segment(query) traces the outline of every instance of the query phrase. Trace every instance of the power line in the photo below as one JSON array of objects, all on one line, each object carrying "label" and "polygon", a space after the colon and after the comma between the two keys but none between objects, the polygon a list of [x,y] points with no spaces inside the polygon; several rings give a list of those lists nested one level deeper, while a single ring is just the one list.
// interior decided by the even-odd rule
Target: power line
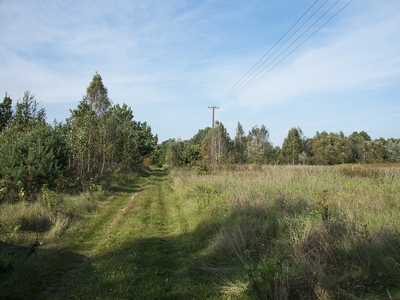
[{"label": "power line", "polygon": [[[226,103],[231,99],[239,95],[240,94],[249,87],[254,84],[254,82],[258,81],[257,76],[258,76],[276,60],[287,50],[296,42],[309,30],[323,17],[335,6],[342,0],[338,0],[310,26],[302,33],[288,46],[276,57],[266,66],[254,76],[247,82],[235,93],[230,95],[231,96],[227,98],[223,101]],[[300,28],[316,13],[315,11],[301,26]],[[326,1],[316,10],[318,11],[327,1]],[[289,38],[290,38],[299,30],[296,30],[296,32],[292,34]],[[274,53],[284,45],[282,44]],[[284,42],[286,43],[288,39]],[[261,77],[265,75],[264,73]],[[253,83],[251,82],[254,81]]]},{"label": "power line", "polygon": [[310,10],[314,6],[318,0],[317,0],[296,22],[279,40],[238,82],[227,92],[216,101],[220,105],[224,104],[233,98],[237,96],[247,89],[268,73],[302,45],[323,27],[345,8],[354,0],[351,0],[309,36],[273,66],[260,76],[259,75],[275,61],[295,43],[307,32],[330,11],[342,0],[338,0],[326,11],[310,26],[302,33],[288,46],[276,57],[266,66],[254,76],[248,80],[248,78],[256,72],[261,66],[267,62],[270,57],[274,54],[316,13],[327,1],[324,2],[299,28],[265,61],[258,67],[249,75],[248,75],[259,63],[287,34]]},{"label": "power line", "polygon": [[199,128],[201,128],[205,125],[205,121],[207,117],[207,121],[208,119],[207,115],[208,117],[207,111],[208,113],[208,109],[207,107],[199,123]]},{"label": "power line", "polygon": [[[278,65],[291,54],[301,46],[310,38],[316,33],[330,21],[346,7],[354,0],[350,0],[349,2],[336,13],[322,25],[316,30],[308,37],[302,42],[297,46],[290,52],[277,63],[258,78],[257,79],[238,94],[236,96],[246,90],[254,84],[260,79],[268,73]],[[262,69],[265,70],[265,69],[266,68]]]},{"label": "power line", "polygon": [[[246,78],[248,77],[247,75],[253,70],[278,43],[293,29],[296,25],[312,8],[319,0],[316,0],[307,10],[286,32],[268,51],[264,54],[256,64],[254,64],[246,74],[242,76],[243,77],[237,81],[230,89],[217,100],[217,102],[221,99],[223,99],[226,95],[230,93],[230,91],[236,87],[246,76]],[[249,75],[250,77],[254,72]],[[257,67],[256,71],[258,69]],[[329,0],[325,0],[327,1]]]},{"label": "power line", "polygon": [[[276,47],[279,43],[304,17],[315,5],[319,0],[316,0],[301,16],[285,33],[263,56],[259,60],[259,61],[252,66],[249,71],[226,92],[217,100],[217,104],[219,101],[220,103],[227,102],[222,99],[226,98],[230,99],[230,97],[235,90],[239,87],[255,72],[272,56],[268,57],[266,61],[262,62],[265,57]],[[209,117],[206,118],[207,108],[201,119],[199,123],[201,129],[209,120]],[[323,5],[320,6],[311,16],[312,16],[329,0],[326,0]],[[288,39],[272,54],[272,55],[284,45]],[[305,22],[294,32],[294,34],[303,26]],[[293,37],[293,33],[289,38],[289,40],[292,35]],[[309,18],[305,21],[307,22]]]}]

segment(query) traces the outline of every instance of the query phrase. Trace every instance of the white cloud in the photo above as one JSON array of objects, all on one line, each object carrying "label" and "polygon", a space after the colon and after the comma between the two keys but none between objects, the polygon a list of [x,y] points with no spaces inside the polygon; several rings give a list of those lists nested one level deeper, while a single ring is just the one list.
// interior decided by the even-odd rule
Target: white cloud
[{"label": "white cloud", "polygon": [[[44,105],[48,104],[52,111],[47,115],[58,115],[57,107],[70,103],[73,110],[84,93],[96,70],[100,73],[113,101],[130,105],[139,119],[148,121],[152,128],[164,133],[162,138],[175,137],[189,138],[203,125],[209,126],[209,119],[199,126],[204,110],[226,92],[259,58],[265,51],[299,15],[299,10],[308,5],[300,1],[288,0],[270,3],[261,0],[216,2],[212,1],[195,2],[186,0],[156,1],[105,1],[15,0],[0,2],[0,27],[2,31],[2,42],[0,46],[0,92],[9,92],[14,100],[22,96],[25,90],[31,90]],[[223,124],[268,124],[262,119],[255,119],[255,115],[265,107],[280,108],[297,99],[324,97],[337,93],[377,90],[388,87],[399,79],[400,69],[400,28],[398,14],[400,2],[394,0],[366,1],[355,1],[330,23],[278,66],[237,98],[223,103],[217,113]],[[274,121],[281,127],[273,130],[287,133],[288,128],[299,125]],[[320,124],[329,120],[307,120],[313,124]],[[249,109],[237,108],[236,103]]]},{"label": "white cloud", "polygon": [[238,97],[240,105],[259,108],[274,104],[282,104],[286,101],[295,97],[309,96],[318,94],[335,93],[358,90],[372,90],[391,84],[392,80],[400,75],[400,34],[400,22],[398,15],[399,4],[389,1],[388,5],[370,5],[370,11],[366,14],[351,20],[344,20],[339,26],[341,31],[330,32],[329,30],[323,33],[330,36],[329,40],[325,39],[326,45],[313,48],[306,45],[302,46],[308,50],[299,49],[287,58],[287,62],[282,67],[278,66],[246,91]]}]

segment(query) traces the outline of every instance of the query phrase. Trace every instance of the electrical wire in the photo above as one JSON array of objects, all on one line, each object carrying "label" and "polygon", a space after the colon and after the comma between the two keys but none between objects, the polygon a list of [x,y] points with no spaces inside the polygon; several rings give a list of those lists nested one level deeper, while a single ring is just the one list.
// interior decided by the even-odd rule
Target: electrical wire
[{"label": "electrical wire", "polygon": [[[260,62],[290,31],[310,10],[316,3],[317,1],[313,3],[313,4],[296,22],[279,40],[249,71],[222,96],[215,102],[220,106],[225,104],[233,98],[236,97],[246,90],[258,81],[267,74],[284,60],[301,46],[337,15],[350,4],[354,0],[351,0],[338,11],[330,18],[292,50],[268,70],[264,72],[269,66],[281,56],[301,38],[306,33],[314,26],[330,11],[342,0],[338,0],[326,11],[310,26],[302,33],[288,46],[276,57],[266,66],[260,71],[250,79],[247,79],[253,74],[264,64],[304,25],[327,1],[326,1],[286,40],[270,57],[259,66]],[[252,73],[248,75],[257,65],[259,65]],[[261,72],[263,74],[260,76]]]},{"label": "electrical wire", "polygon": [[[309,36],[302,42],[297,46],[290,52],[285,56],[277,63],[263,74],[247,87],[238,94],[238,95],[249,88],[259,80],[273,69],[278,65],[285,59],[301,46],[309,39],[315,34],[330,21],[346,7],[354,0],[350,0],[349,2],[336,13],[322,25]],[[265,69],[264,67],[263,71]]]},{"label": "electrical wire", "polygon": [[[286,32],[267,52],[263,55],[258,62],[254,64],[246,74],[242,76],[242,78],[237,81],[229,90],[218,99],[217,98],[217,102],[222,99],[233,90],[236,86],[241,84],[241,82],[247,78],[249,73],[264,59],[266,55],[268,55],[271,50],[289,33],[297,24],[312,8],[319,0],[316,0],[303,14]],[[259,67],[254,71],[248,76],[251,76]],[[328,1],[329,0],[326,0],[325,3]]]}]

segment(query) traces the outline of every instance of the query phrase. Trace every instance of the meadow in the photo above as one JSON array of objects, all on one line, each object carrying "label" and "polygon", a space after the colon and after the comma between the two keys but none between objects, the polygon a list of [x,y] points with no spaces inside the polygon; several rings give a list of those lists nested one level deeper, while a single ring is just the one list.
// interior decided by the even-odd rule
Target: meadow
[{"label": "meadow", "polygon": [[[2,240],[8,244],[23,247],[16,258],[3,253],[0,272],[2,297],[49,299],[65,298],[82,299],[203,299],[400,299],[400,165],[287,166],[236,165],[220,165],[205,173],[189,168],[154,169],[147,175],[114,185],[106,192],[99,185],[90,192],[77,196],[55,195],[45,189],[35,203],[2,204],[0,219],[3,231]],[[34,234],[41,236],[42,245],[38,249],[36,259],[30,257],[24,264],[18,263],[25,257]]]},{"label": "meadow", "polygon": [[217,288],[225,298],[241,298],[245,295],[251,298],[260,299],[358,299],[362,298],[393,299],[399,297],[400,275],[400,168],[396,166],[349,165],[328,167],[316,166],[234,166],[217,167],[211,174],[200,176],[190,171],[178,170],[172,172],[174,191],[195,206],[199,225],[209,229],[209,235],[202,259],[201,270],[215,277]]}]

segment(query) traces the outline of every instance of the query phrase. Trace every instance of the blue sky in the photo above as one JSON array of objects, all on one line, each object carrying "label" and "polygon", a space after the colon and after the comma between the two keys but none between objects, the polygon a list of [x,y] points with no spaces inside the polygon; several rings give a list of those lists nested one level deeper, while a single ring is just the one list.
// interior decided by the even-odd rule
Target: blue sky
[{"label": "blue sky", "polygon": [[[161,141],[171,138],[189,139],[201,129],[211,125],[211,110],[208,106],[217,105],[216,119],[224,124],[233,138],[239,121],[248,132],[255,125],[265,125],[270,132],[270,141],[280,147],[290,128],[299,126],[307,137],[313,137],[317,131],[342,132],[346,135],[364,130],[373,138],[400,137],[400,0],[354,0],[327,24],[272,69],[270,69],[350,1],[341,0],[296,42],[293,42],[338,0],[291,0],[269,1],[265,0],[197,1],[181,0],[115,1],[0,0],[0,92],[9,94],[15,102],[29,89],[47,111],[47,122],[64,121],[82,98],[95,72],[99,72],[113,102],[130,105],[137,120],[147,122]],[[320,10],[259,69],[269,65],[260,75],[267,73],[253,84],[228,98],[223,96],[273,46],[314,2],[313,9],[296,25],[298,26],[320,6]],[[292,42],[293,46],[276,58]],[[279,48],[279,43],[264,59]],[[291,36],[292,30],[281,42]]]}]

